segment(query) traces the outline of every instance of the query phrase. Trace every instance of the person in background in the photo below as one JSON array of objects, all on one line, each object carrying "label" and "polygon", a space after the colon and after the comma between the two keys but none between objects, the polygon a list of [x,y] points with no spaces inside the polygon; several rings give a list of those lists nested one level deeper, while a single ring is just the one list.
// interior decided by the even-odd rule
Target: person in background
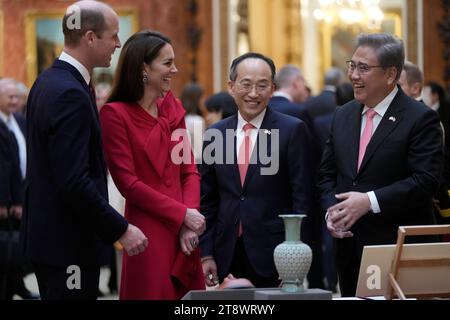
[{"label": "person in background", "polygon": [[[51,67],[39,75],[30,91],[27,107],[27,170],[25,198],[26,204],[21,225],[21,245],[26,257],[33,263],[42,300],[55,300],[96,299],[99,285],[99,248],[104,244],[110,244],[119,241],[129,255],[137,255],[146,249],[148,240],[141,230],[130,223],[108,204],[106,168],[104,160],[100,126],[94,93],[90,81],[94,67],[109,67],[114,50],[122,45],[118,37],[120,19],[111,7],[101,2],[87,0],[77,2],[67,8],[62,23],[64,46],[61,54]],[[70,21],[75,13],[80,15],[80,27],[75,29]]]},{"label": "person in background", "polygon": [[421,70],[415,65],[409,61],[405,61],[404,66],[399,79],[398,83],[401,87],[404,93],[412,98],[422,102],[423,74]]},{"label": "person in background", "polygon": [[309,99],[305,102],[305,106],[309,113],[312,118],[315,118],[322,115],[329,114],[334,112],[336,107],[336,99],[335,97],[336,89],[342,82],[345,76],[342,70],[335,67],[330,69],[325,73],[324,80],[324,86],[323,90],[320,94]]},{"label": "person in background", "polygon": [[221,120],[229,117],[236,113],[238,109],[236,103],[231,95],[228,92],[224,91],[214,94],[205,100],[205,104],[207,111],[208,109],[208,114],[205,119],[206,123],[206,127],[210,126]]},{"label": "person in background", "polygon": [[185,119],[186,127],[188,132],[191,145],[193,150],[195,161],[197,165],[201,163],[202,159],[202,151],[203,135],[205,128],[205,122],[203,118],[200,114],[200,106],[202,99],[203,93],[203,89],[199,84],[195,83],[188,83],[183,89],[181,96],[181,101],[183,106],[186,111]]},{"label": "person in background", "polygon": [[111,91],[111,84],[104,82],[100,82],[102,83],[98,83],[95,87],[95,90],[96,104],[99,111],[101,108],[106,102],[108,98]]},{"label": "person in background", "polygon": [[[351,59],[347,62],[349,79],[353,85],[355,99],[336,109],[323,155],[319,173],[319,187],[321,191],[321,203],[329,231],[336,240],[336,263],[339,279],[339,284],[342,296],[355,296],[363,248],[366,245],[394,244],[397,239],[398,227],[406,225],[424,225],[436,223],[433,214],[432,198],[438,186],[442,163],[442,136],[437,114],[421,103],[407,96],[397,84],[404,62],[404,46],[401,40],[387,33],[379,34],[361,34],[357,39],[357,43]],[[422,241],[426,240],[413,238],[408,241]]]},{"label": "person in background", "polygon": [[[180,101],[176,99],[171,91],[171,81],[178,71],[175,65],[175,54],[169,38],[158,32],[146,30],[134,34],[129,38],[122,49],[115,75],[115,80],[110,97],[100,112],[106,158],[110,173],[118,189],[126,200],[125,207],[125,218],[140,227],[147,236],[151,236],[155,244],[149,247],[143,254],[136,257],[123,257],[120,291],[120,299],[180,299],[190,290],[205,288],[201,269],[198,239],[205,227],[205,219],[199,211],[200,199],[200,179],[189,143],[184,119],[185,111]],[[182,146],[182,154],[173,151]]]}]

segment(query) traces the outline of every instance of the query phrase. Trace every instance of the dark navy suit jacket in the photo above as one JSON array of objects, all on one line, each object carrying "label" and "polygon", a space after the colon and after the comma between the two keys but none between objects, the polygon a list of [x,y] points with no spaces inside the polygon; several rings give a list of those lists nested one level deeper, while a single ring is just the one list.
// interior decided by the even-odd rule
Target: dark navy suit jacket
[{"label": "dark navy suit jacket", "polygon": [[374,191],[381,210],[381,213],[368,213],[361,217],[351,228],[354,236],[350,238],[337,239],[337,255],[338,263],[342,268],[356,257],[360,262],[363,246],[395,243],[399,225],[420,225],[433,223],[432,198],[438,184],[443,157],[442,148],[442,137],[437,114],[425,105],[406,96],[400,88],[386,112],[368,144],[360,169],[357,172],[357,166],[361,125],[361,114],[363,106],[355,100],[348,103],[336,110],[331,126],[329,138],[326,143],[321,165],[319,181],[323,211],[336,203],[335,194],[352,191],[363,192]]},{"label": "dark navy suit jacket", "polygon": [[126,231],[127,221],[108,204],[106,170],[102,149],[101,134],[94,97],[90,94],[89,87],[79,72],[72,66],[64,61],[56,60],[53,65],[39,76],[30,92],[27,108],[27,173],[24,214],[22,220],[21,242],[25,253],[32,261],[49,265],[64,266],[73,264],[82,265],[96,265],[100,239],[107,243],[113,243]]},{"label": "dark navy suit jacket", "polygon": [[2,120],[0,120],[0,206],[9,207],[13,205],[22,205],[23,199],[23,187],[20,168],[17,145],[13,134]]},{"label": "dark navy suit jacket", "polygon": [[[250,262],[257,273],[267,278],[276,275],[273,254],[274,248],[285,239],[283,222],[278,214],[295,212],[307,214],[311,212],[312,179],[313,171],[308,154],[309,144],[306,125],[302,121],[267,108],[258,136],[257,145],[259,150],[263,141],[259,136],[266,135],[269,152],[275,141],[274,134],[269,132],[279,129],[279,147],[272,151],[279,154],[279,168],[275,175],[263,175],[260,170],[264,166],[254,152],[251,157],[258,160],[249,166],[243,187],[241,183],[236,158],[234,135],[225,143],[226,129],[236,131],[238,117],[237,114],[225,119],[210,127],[205,134],[206,139],[209,131],[214,130],[224,137],[224,143],[217,143],[216,155],[223,153],[225,158],[227,143],[234,156],[233,163],[207,163],[205,157],[201,169],[202,174],[201,187],[201,211],[206,219],[206,230],[200,240],[202,256],[214,255],[220,277],[226,276],[229,269],[238,235],[239,221],[242,221],[244,246]],[[204,148],[206,156],[208,148],[212,148],[213,144],[205,140]]]}]

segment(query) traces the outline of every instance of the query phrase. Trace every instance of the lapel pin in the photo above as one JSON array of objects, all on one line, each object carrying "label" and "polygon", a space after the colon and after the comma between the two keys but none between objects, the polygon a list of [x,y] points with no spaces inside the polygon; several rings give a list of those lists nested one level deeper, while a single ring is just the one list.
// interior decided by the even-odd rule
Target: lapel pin
[{"label": "lapel pin", "polygon": [[271,135],[271,131],[267,129],[265,129],[264,132],[266,134]]},{"label": "lapel pin", "polygon": [[396,120],[396,118],[392,116],[388,118],[390,119],[389,120],[393,122],[397,121]]}]

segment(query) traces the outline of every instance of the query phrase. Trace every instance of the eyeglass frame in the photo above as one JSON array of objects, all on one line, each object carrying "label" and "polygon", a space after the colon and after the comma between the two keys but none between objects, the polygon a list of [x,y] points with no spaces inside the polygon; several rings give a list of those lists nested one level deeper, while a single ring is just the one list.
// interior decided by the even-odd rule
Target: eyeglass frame
[{"label": "eyeglass frame", "polygon": [[[237,90],[242,93],[250,93],[254,87],[257,94],[261,94],[263,93],[271,87],[273,86],[273,83],[267,82],[267,85],[264,85],[256,83],[248,83],[249,87],[248,88],[244,88],[243,86],[247,87],[247,83],[246,81],[248,80],[243,80],[244,84],[236,81],[235,83],[237,87]],[[257,87],[259,86],[264,86],[264,88],[262,89]]]},{"label": "eyeglass frame", "polygon": [[[347,69],[348,74],[349,72],[353,73],[355,70],[356,69],[357,70],[359,74],[365,74],[369,72],[371,68],[386,68],[386,66],[380,65],[373,65],[373,66],[362,63],[354,64],[356,63],[352,60],[348,60],[344,63],[346,63]],[[360,69],[363,65],[365,69]],[[352,64],[353,66],[353,67],[351,66]]]}]

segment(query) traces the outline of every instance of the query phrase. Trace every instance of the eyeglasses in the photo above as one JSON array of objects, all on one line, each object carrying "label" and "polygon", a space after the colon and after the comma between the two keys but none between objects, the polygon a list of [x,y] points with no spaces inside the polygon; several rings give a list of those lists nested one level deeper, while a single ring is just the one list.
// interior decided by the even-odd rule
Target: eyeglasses
[{"label": "eyeglasses", "polygon": [[351,60],[347,60],[349,61],[346,61],[347,67],[347,69],[349,73],[353,73],[356,68],[359,74],[364,74],[370,71],[371,70],[369,69],[381,67],[379,68],[384,68],[384,66],[378,65],[371,66],[366,64],[362,63],[355,64],[355,62]]},{"label": "eyeglasses", "polygon": [[253,87],[255,87],[256,92],[259,94],[261,94],[265,92],[271,87],[271,84],[269,83],[256,83],[256,84],[248,82],[244,82],[240,83],[237,83],[237,88],[240,93],[248,93],[252,91]]}]

